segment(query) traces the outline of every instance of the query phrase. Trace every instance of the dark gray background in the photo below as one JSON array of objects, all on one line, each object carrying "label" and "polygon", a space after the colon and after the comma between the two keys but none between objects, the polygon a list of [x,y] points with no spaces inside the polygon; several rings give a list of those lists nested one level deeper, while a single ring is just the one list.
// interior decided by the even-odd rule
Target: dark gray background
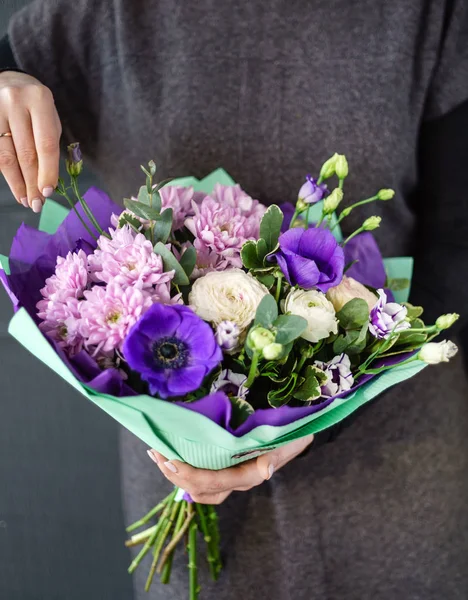
[{"label": "dark gray background", "polygon": [[[104,413],[78,394],[7,335],[7,325],[12,312],[7,296],[0,289],[0,599],[7,600],[132,600],[131,580],[126,571],[129,563],[129,556],[123,544],[125,538],[120,496],[118,441],[118,425]],[[17,204],[0,175],[0,253],[8,254],[12,236],[22,221],[37,226],[38,218],[32,212]],[[0,36],[6,29],[9,16],[25,4],[26,0],[0,0]],[[90,177],[81,183],[85,190],[91,182]]]}]

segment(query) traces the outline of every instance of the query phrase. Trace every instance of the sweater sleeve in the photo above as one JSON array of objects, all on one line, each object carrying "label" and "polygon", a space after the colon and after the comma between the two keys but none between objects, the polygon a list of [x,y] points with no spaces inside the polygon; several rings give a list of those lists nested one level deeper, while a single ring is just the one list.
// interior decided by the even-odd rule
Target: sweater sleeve
[{"label": "sweater sleeve", "polygon": [[114,3],[94,0],[36,0],[14,15],[9,24],[8,34],[14,60],[20,69],[36,78],[52,91],[63,128],[63,136],[66,143],[77,140],[86,140],[86,153],[90,155],[97,139],[103,66],[115,58],[113,33]]}]

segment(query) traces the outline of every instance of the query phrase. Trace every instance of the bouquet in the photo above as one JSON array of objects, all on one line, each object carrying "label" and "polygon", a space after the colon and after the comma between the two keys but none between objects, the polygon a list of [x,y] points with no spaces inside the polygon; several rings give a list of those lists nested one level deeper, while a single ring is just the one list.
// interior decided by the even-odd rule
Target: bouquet
[{"label": "bouquet", "polygon": [[[427,365],[449,360],[458,350],[450,341],[432,342],[433,338],[454,323],[458,314],[442,315],[432,326],[421,320],[423,309],[407,303],[413,260],[404,257],[383,259],[371,231],[379,227],[380,217],[368,217],[359,229],[344,239],[339,224],[360,205],[391,200],[394,191],[383,188],[372,197],[352,203],[338,213],[349,168],[345,156],[336,154],[324,163],[316,180],[309,175],[300,189],[296,204],[266,207],[250,197],[221,169],[200,181],[190,177],[155,183],[156,164],[141,167],[147,180],[135,197],[124,200],[125,211],[94,187],[81,196],[77,183],[83,164],[78,144],[71,144],[67,162],[70,184],[60,180],[56,191],[70,203],[70,211],[49,199],[44,206],[39,231],[22,225],[14,238],[9,259],[1,256],[0,276],[16,310],[8,330],[31,352],[147,444],[167,456],[200,468],[223,469],[294,440],[330,427],[391,386],[413,376]],[[141,546],[128,571],[133,572],[148,553],[152,558],[146,589],[157,573],[169,583],[172,559],[180,542],[188,545],[191,600],[198,598],[197,565],[198,530],[202,533],[212,578],[217,580],[221,564],[215,507],[194,502],[186,490],[176,489],[129,528],[128,546]]]}]

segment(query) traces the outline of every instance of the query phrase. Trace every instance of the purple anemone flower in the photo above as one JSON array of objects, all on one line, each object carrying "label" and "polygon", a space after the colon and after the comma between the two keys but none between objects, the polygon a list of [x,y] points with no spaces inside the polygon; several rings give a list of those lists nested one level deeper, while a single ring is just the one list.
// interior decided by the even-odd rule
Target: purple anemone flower
[{"label": "purple anemone flower", "polygon": [[370,312],[369,332],[379,339],[385,339],[389,337],[392,332],[398,333],[411,327],[410,323],[405,320],[407,316],[407,308],[397,303],[387,301],[387,296],[383,289],[378,289],[379,299]]},{"label": "purple anemone flower", "polygon": [[324,292],[340,283],[343,277],[344,261],[344,253],[342,248],[329,230],[320,228],[310,228],[306,230],[299,228],[293,228],[279,236],[279,250],[268,260],[276,260],[287,281],[291,285],[297,285],[306,290],[314,288]]},{"label": "purple anemone flower", "polygon": [[327,193],[327,184],[317,184],[317,180],[314,179],[311,175],[307,175],[305,183],[302,186],[299,191],[298,200],[301,200],[307,204],[314,204],[322,200]]},{"label": "purple anemone flower", "polygon": [[222,353],[210,325],[201,319],[188,307],[180,305],[171,306],[159,304],[154,304],[131,329],[123,346],[123,354],[130,367],[141,375],[142,379],[148,382],[151,393],[162,397],[181,396],[199,388],[207,374],[215,368],[222,360]]}]

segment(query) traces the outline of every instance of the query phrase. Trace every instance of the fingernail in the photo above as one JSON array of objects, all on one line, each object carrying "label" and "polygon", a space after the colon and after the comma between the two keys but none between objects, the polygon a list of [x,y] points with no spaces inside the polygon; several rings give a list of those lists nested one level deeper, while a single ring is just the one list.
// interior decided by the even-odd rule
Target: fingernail
[{"label": "fingernail", "polygon": [[271,479],[272,475],[273,476],[275,469],[274,465],[272,464],[271,463],[268,467],[268,471],[269,475],[268,479]]},{"label": "fingernail", "polygon": [[42,206],[42,202],[40,199],[36,198],[37,199],[33,199],[32,204],[32,208],[33,212],[37,213],[41,212]]},{"label": "fingernail", "polygon": [[43,196],[45,197],[49,197],[53,194],[54,190],[54,188],[50,186],[46,186],[42,191]]},{"label": "fingernail", "polygon": [[28,198],[26,197],[24,197],[20,199],[22,204],[24,204],[22,205],[28,208],[29,207]]},{"label": "fingernail", "polygon": [[154,454],[153,454],[151,450],[147,450],[147,453],[148,455],[155,464],[158,465],[158,460]]},{"label": "fingernail", "polygon": [[168,461],[163,464],[172,472],[177,474],[178,470],[177,468],[172,462]]}]

